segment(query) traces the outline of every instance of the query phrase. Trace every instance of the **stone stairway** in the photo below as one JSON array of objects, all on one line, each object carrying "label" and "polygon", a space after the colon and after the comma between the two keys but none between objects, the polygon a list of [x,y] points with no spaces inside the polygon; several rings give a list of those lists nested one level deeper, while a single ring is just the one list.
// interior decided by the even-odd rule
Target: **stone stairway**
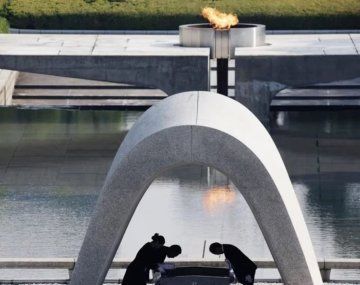
[{"label": "stone stairway", "polygon": [[87,108],[130,109],[132,108],[143,109],[147,108],[162,99],[166,97],[166,94],[160,90],[122,84],[118,84],[61,77],[24,73],[20,73],[19,78],[16,84],[12,100],[12,105],[20,107],[41,108],[53,107],[56,108]]}]

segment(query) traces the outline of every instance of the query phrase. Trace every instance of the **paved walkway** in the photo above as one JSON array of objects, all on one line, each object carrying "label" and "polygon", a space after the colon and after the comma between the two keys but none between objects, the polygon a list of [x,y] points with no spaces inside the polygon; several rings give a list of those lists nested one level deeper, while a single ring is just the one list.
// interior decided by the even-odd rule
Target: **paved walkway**
[{"label": "paved walkway", "polygon": [[[0,37],[0,55],[134,55],[138,54],[145,55],[179,55],[208,54],[208,48],[188,48],[180,47],[178,35],[77,35],[53,34],[49,35],[43,34],[2,34]],[[237,55],[308,55],[312,54],[317,55],[358,55],[360,51],[360,34],[304,34],[302,35],[267,35],[267,46],[254,48],[237,48]]]},{"label": "paved walkway", "polygon": [[267,40],[268,46],[253,48],[236,48],[236,55],[247,55],[251,56],[268,55],[275,55],[273,56],[282,55],[359,55],[360,51],[360,34],[308,34],[304,35],[271,35],[267,36]]},{"label": "paved walkway", "polygon": [[132,55],[152,56],[159,55],[209,55],[208,48],[188,48],[180,47],[178,43],[178,36],[174,35],[41,35],[31,34],[27,35],[21,34],[2,34],[0,37],[0,55],[87,55],[91,56],[100,55],[123,55],[121,56]]}]

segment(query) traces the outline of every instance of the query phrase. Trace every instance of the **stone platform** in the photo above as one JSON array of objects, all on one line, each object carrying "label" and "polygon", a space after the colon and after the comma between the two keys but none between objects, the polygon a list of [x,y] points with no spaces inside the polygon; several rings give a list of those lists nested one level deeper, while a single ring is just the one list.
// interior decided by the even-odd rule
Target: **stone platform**
[{"label": "stone platform", "polygon": [[301,88],[316,84],[342,84],[360,79],[360,34],[308,34],[306,35],[274,35],[266,37],[268,45],[254,48],[237,48],[235,54],[236,61],[235,76],[235,91],[236,99],[249,108],[263,122],[269,121],[270,104],[275,95],[282,90],[288,88]]},{"label": "stone platform", "polygon": [[[0,68],[44,74],[128,84],[159,89],[168,95],[191,90],[210,90],[210,48],[180,48],[178,35],[132,35],[128,34],[122,35],[18,34],[0,35]],[[318,83],[334,84],[358,80],[360,76],[360,33],[331,34],[289,34],[267,35],[267,46],[252,48],[237,48],[235,55],[235,98],[246,106],[263,122],[268,122],[271,101],[277,93],[286,88],[301,88]],[[349,101],[348,106],[357,102]]]},{"label": "stone platform", "polygon": [[120,83],[124,83],[142,86],[159,88],[169,95],[188,90],[209,90],[209,48],[183,48],[178,45],[178,37],[159,35],[154,36],[132,35],[42,35],[2,34],[0,38],[0,68],[21,71],[43,74]]}]

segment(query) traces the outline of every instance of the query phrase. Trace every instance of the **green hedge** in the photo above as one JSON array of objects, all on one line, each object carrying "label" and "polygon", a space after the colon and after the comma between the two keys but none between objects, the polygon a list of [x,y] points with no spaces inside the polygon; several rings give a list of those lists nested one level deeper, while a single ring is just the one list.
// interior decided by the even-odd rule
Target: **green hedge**
[{"label": "green hedge", "polygon": [[6,17],[7,13],[6,7],[8,3],[8,1],[6,0],[0,0],[0,33],[6,33],[8,32],[9,26],[8,22],[5,17]]},{"label": "green hedge", "polygon": [[0,13],[3,17],[4,14],[3,14],[6,9],[6,7],[8,3],[8,1],[6,0],[0,0]]},{"label": "green hedge", "polygon": [[13,28],[46,29],[177,29],[178,25],[203,21],[199,14],[203,6],[210,5],[226,11],[231,11],[237,14],[241,22],[256,22],[265,24],[271,29],[360,29],[360,0],[354,0],[217,0],[130,0],[18,0],[0,0],[0,3],[6,3],[6,15]]},{"label": "green hedge", "polygon": [[0,18],[0,33],[8,33],[9,27],[8,21],[5,18],[1,17]]}]

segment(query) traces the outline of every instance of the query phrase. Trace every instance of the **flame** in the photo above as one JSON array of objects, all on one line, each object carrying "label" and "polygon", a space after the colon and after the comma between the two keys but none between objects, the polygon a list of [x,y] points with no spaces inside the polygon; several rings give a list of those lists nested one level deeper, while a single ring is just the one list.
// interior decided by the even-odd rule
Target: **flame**
[{"label": "flame", "polygon": [[239,21],[237,16],[233,14],[229,14],[223,13],[214,8],[209,7],[205,7],[202,11],[202,16],[208,20],[212,26],[216,29],[229,29],[233,26],[238,25]]},{"label": "flame", "polygon": [[236,197],[235,191],[233,191],[227,186],[218,186],[212,188],[205,194],[203,202],[206,210],[210,211],[208,212],[213,212],[225,206],[233,203]]}]

